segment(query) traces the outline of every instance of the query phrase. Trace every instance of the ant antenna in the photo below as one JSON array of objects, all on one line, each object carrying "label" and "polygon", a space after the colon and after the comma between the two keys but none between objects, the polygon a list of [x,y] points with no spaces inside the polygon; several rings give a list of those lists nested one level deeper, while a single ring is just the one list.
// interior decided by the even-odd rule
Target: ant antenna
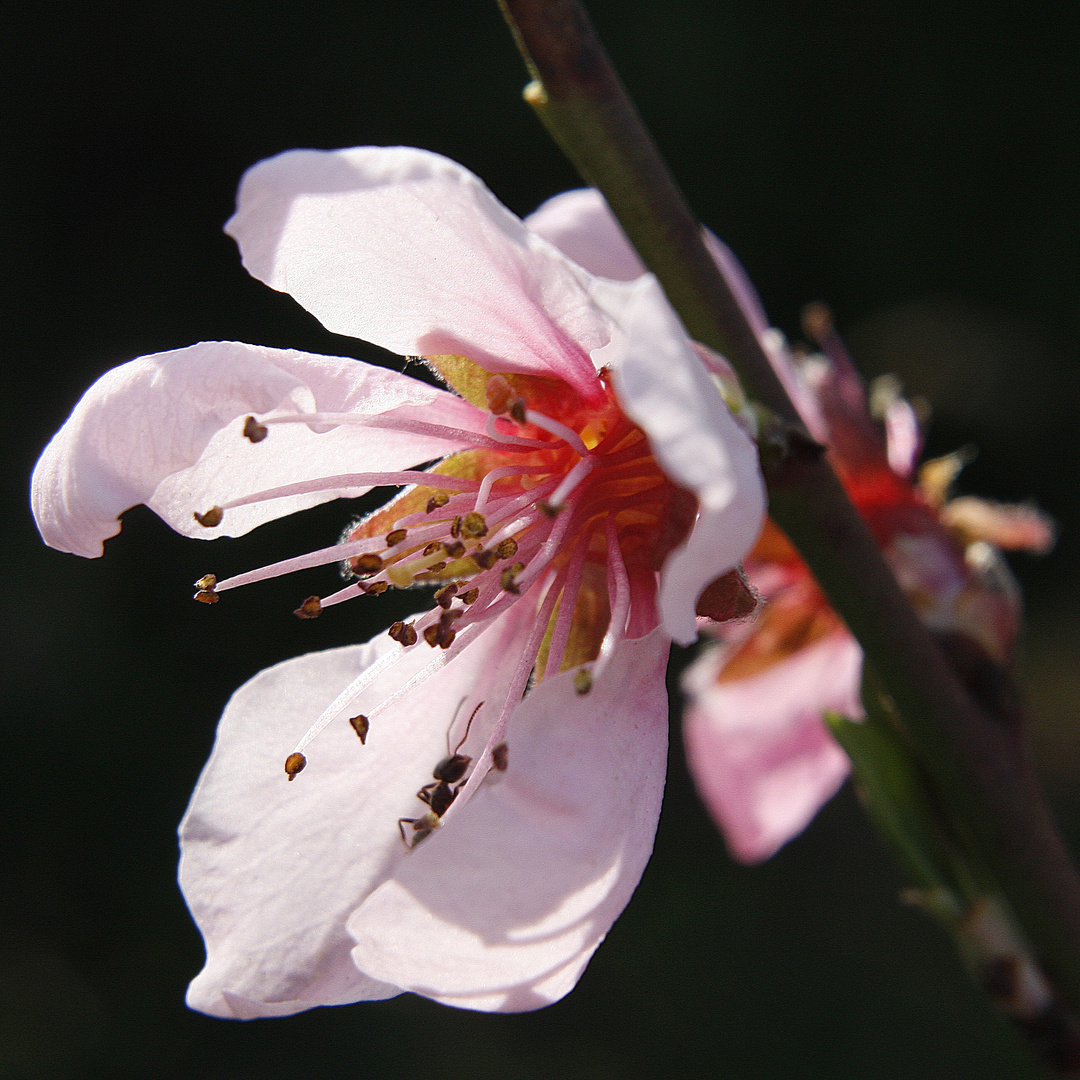
[{"label": "ant antenna", "polygon": [[470,731],[472,722],[479,711],[486,702],[481,701],[474,709],[468,720],[465,731],[454,750],[451,756],[456,756],[467,739]]}]

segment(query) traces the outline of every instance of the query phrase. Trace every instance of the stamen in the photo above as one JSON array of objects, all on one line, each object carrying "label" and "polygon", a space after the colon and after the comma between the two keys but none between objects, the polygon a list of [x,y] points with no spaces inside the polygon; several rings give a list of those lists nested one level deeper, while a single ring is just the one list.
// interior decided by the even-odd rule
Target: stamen
[{"label": "stamen", "polygon": [[467,802],[487,771],[485,765],[492,760],[495,746],[506,741],[506,731],[510,715],[520,703],[535,663],[539,646],[546,631],[559,590],[553,587],[549,589],[538,611],[529,636],[525,643],[508,687],[502,708],[489,736],[487,745],[477,761],[476,766],[443,819]]},{"label": "stamen", "polygon": [[480,539],[488,534],[488,525],[483,514],[473,511],[461,518],[460,535],[468,539]]},{"label": "stamen", "polygon": [[426,509],[426,513],[430,515],[434,510],[444,506],[449,502],[449,496],[443,492],[438,492],[428,499]]},{"label": "stamen", "polygon": [[349,718],[349,723],[358,736],[362,745],[366,745],[366,738],[370,728],[369,718],[362,714]]},{"label": "stamen", "polygon": [[504,449],[509,445],[535,445],[529,440],[515,439],[489,431],[488,437],[475,431],[395,416],[389,413],[365,416],[347,413],[320,413],[316,412],[267,417],[261,422],[265,425],[295,423],[337,426],[356,426],[399,431],[428,436],[468,447],[492,449]]},{"label": "stamen", "polygon": [[418,639],[417,632],[412,622],[404,623],[406,622],[398,621],[391,625],[388,631],[388,636],[397,641],[406,647],[415,644]]},{"label": "stamen", "polygon": [[481,513],[485,507],[493,486],[498,480],[513,476],[544,473],[546,469],[539,467],[518,467],[509,466],[493,469],[487,473],[482,482],[476,500],[474,510]]},{"label": "stamen", "polygon": [[572,627],[577,601],[583,578],[586,558],[592,536],[587,535],[578,542],[568,566],[555,624],[549,646],[546,665],[543,674],[545,678],[559,673]]},{"label": "stamen", "polygon": [[359,597],[365,594],[377,594],[385,591],[390,587],[388,582],[383,581],[370,583],[354,582],[332,594],[321,598],[320,603],[322,610]]},{"label": "stamen", "polygon": [[342,711],[388,669],[395,665],[405,654],[402,650],[390,650],[359,674],[320,715],[300,739],[290,757],[298,756],[303,757],[302,752],[321,731]]},{"label": "stamen", "polygon": [[568,473],[550,497],[549,504],[554,510],[560,510],[566,498],[588,475],[596,467],[597,459],[591,455],[582,458]]},{"label": "stamen", "polygon": [[602,642],[597,660],[592,669],[592,680],[597,681],[610,662],[617,646],[624,638],[631,597],[629,579],[619,544],[614,515],[608,515],[605,525],[608,550],[608,592],[614,592],[608,629]]},{"label": "stamen", "polygon": [[492,755],[492,767],[496,770],[502,772],[506,771],[508,764],[508,746],[506,742],[501,742],[493,748]]},{"label": "stamen", "polygon": [[211,527],[220,523],[220,515],[213,524],[208,525],[202,518],[212,518],[214,514],[241,506],[254,504],[292,496],[337,489],[351,489],[367,487],[402,487],[412,485],[427,487],[444,488],[458,492],[479,490],[479,481],[426,472],[421,470],[400,470],[393,472],[378,472],[343,474],[304,481],[252,493],[226,502],[213,508],[204,515],[195,515],[201,524]]},{"label": "stamen", "polygon": [[305,768],[307,763],[304,754],[297,752],[292,752],[286,759],[284,767],[285,771],[290,782]]},{"label": "stamen", "polygon": [[506,569],[502,571],[500,578],[500,585],[503,591],[516,595],[520,595],[520,590],[515,580],[518,574],[524,570],[524,564],[520,562],[516,562]]},{"label": "stamen", "polygon": [[547,431],[566,442],[576,450],[580,456],[585,457],[590,453],[577,432],[558,421],[534,410],[527,409],[525,415],[528,422]]},{"label": "stamen", "polygon": [[489,413],[485,422],[485,426],[488,436],[502,447],[520,447],[530,449],[551,449],[551,443],[546,441],[528,439],[499,432],[496,428],[496,417]]},{"label": "stamen", "polygon": [[200,525],[207,528],[214,528],[221,524],[223,516],[223,508],[215,505],[204,513],[194,512],[193,516]]},{"label": "stamen", "polygon": [[[383,546],[383,538],[375,537],[335,545],[240,574],[219,583],[215,588],[219,592],[283,575],[295,571],[342,561]],[[442,526],[435,524],[424,530],[416,530],[413,537],[414,541],[419,542],[442,531]]]},{"label": "stamen", "polygon": [[220,598],[216,592],[211,590],[200,590],[195,593],[194,598],[198,601],[205,604],[214,604],[218,602]]},{"label": "stamen", "polygon": [[406,539],[408,534],[407,529],[401,528],[396,528],[386,535],[386,544],[388,548],[396,546],[401,543]]},{"label": "stamen", "polygon": [[267,437],[268,431],[266,426],[258,423],[253,416],[250,415],[245,418],[242,433],[252,444],[260,442]]},{"label": "stamen", "polygon": [[350,567],[353,573],[359,576],[370,576],[376,574],[383,568],[384,562],[381,556],[373,552],[368,552],[360,555],[350,561]]},{"label": "stamen", "polygon": [[445,609],[450,608],[460,585],[456,582],[452,582],[435,592],[434,598],[438,605]]},{"label": "stamen", "polygon": [[322,603],[320,597],[316,596],[310,596],[292,613],[299,618],[305,620],[315,619],[321,614],[322,608]]},{"label": "stamen", "polygon": [[213,591],[217,583],[217,577],[213,574],[206,574],[193,585],[197,590],[204,591]]}]

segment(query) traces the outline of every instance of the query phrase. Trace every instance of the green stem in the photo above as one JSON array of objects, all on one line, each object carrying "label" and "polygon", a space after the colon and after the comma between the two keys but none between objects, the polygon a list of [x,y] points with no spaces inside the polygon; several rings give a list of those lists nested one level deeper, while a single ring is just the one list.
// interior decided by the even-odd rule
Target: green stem
[{"label": "green stem", "polygon": [[525,97],[588,183],[600,189],[648,268],[656,274],[691,336],[723,353],[732,362],[749,392],[777,416],[791,452],[763,456],[762,465],[770,495],[770,513],[797,546],[835,608],[856,636],[906,729],[911,745],[958,837],[993,875],[1048,975],[1074,1015],[1080,1015],[1080,882],[1014,729],[974,702],[932,635],[916,617],[831,468],[798,431],[798,417],[747,320],[702,243],[700,229],[609,62],[580,4],[573,0],[499,0],[534,79]]}]

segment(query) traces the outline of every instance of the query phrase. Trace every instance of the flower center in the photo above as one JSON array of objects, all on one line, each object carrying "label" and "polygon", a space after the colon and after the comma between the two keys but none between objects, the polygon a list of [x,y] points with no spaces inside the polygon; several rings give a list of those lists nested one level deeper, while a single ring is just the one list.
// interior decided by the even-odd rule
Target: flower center
[{"label": "flower center", "polygon": [[[440,776],[424,790],[438,802],[413,827],[426,836],[462,791],[466,793],[506,754],[506,721],[529,684],[573,668],[576,691],[587,694],[624,637],[641,637],[656,626],[656,576],[668,552],[685,538],[697,510],[693,496],[671,483],[656,463],[644,433],[627,419],[605,381],[603,404],[586,406],[565,383],[540,377],[484,374],[485,436],[471,436],[472,447],[453,454],[429,470],[331,477],[319,483],[325,489],[368,484],[409,486],[382,508],[348,529],[338,545],[217,582],[211,574],[198,582],[196,598],[211,603],[230,588],[311,566],[340,561],[352,582],[329,596],[307,598],[295,614],[311,619],[327,608],[362,595],[420,586],[434,587],[435,607],[414,620],[393,623],[388,635],[400,644],[363,672],[315,722],[287,760],[290,780],[305,766],[303,750],[326,725],[345,712],[372,682],[409,650],[431,648],[435,653],[426,668],[362,718],[364,734],[375,717],[459,652],[488,625],[516,604],[525,603],[535,612],[505,700],[488,703],[475,728],[486,739],[468,778],[444,792]],[[305,414],[246,419],[244,436],[261,442],[278,422],[349,423],[349,415]],[[217,525],[232,506],[317,489],[312,483],[262,492],[195,516],[206,525]],[[468,398],[478,405],[477,368],[464,369],[474,385]]]}]

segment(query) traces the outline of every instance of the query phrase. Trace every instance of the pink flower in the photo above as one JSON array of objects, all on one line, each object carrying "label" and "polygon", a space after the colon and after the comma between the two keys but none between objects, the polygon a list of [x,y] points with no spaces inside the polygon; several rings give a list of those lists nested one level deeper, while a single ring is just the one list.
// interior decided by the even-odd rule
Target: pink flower
[{"label": "pink flower", "polygon": [[[850,764],[822,721],[826,711],[861,720],[862,651],[815,583],[808,568],[780,530],[770,521],[747,561],[745,572],[767,602],[753,621],[724,636],[724,644],[707,652],[686,673],[683,684],[689,696],[684,728],[690,770],[734,857],[749,864],[764,860],[805,827],[846,778]],[[828,447],[831,461],[917,612],[950,649],[970,656],[981,651],[1000,663],[1009,663],[1020,615],[1019,593],[997,547],[1047,551],[1053,540],[1051,523],[1032,508],[1002,506],[971,497],[947,501],[947,488],[963,463],[959,454],[924,465],[917,482],[914,476],[921,440],[913,408],[885,384],[876,395],[882,426],[874,421],[864,389],[824,309],[809,312],[809,326],[824,352],[797,365],[777,335],[759,330],[778,369],[796,392],[806,426]]]},{"label": "pink flower", "polygon": [[635,888],[651,850],[663,783],[666,748],[664,673],[669,642],[694,639],[698,594],[745,556],[761,527],[764,497],[753,444],[730,414],[707,367],[650,277],[613,281],[591,275],[503,208],[472,174],[442,157],[409,148],[361,148],[331,153],[296,151],[258,164],[244,177],[229,230],[253,276],[291,294],[329,328],[429,362],[457,394],[358,361],[230,343],[208,343],[132,361],[99,379],[46,450],[34,473],[33,504],[40,530],[51,546],[95,558],[129,506],[143,502],[187,536],[238,535],[275,516],[384,485],[405,490],[336,545],[223,581],[201,579],[197,598],[211,604],[233,587],[295,569],[347,561],[356,580],[297,609],[301,617],[388,587],[437,586],[435,607],[365,644],[300,657],[260,673],[233,696],[182,827],[181,885],[207,944],[207,965],[188,991],[192,1007],[227,1018],[284,1015],[319,1005],[388,997],[406,989],[464,1008],[514,1011],[540,1007],[567,993]]}]

